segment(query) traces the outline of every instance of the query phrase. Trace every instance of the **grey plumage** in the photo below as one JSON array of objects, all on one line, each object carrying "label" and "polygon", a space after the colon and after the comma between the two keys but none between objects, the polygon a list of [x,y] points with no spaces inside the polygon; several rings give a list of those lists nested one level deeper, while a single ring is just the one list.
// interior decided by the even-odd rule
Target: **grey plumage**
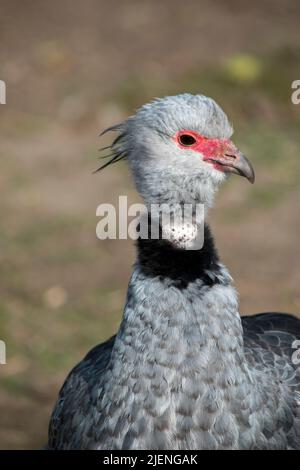
[{"label": "grey plumage", "polygon": [[[61,391],[50,421],[48,448],[56,449],[300,449],[300,370],[292,361],[293,341],[300,338],[300,321],[291,315],[272,313],[240,318],[237,297],[230,275],[219,259],[210,230],[206,225],[203,249],[192,252],[166,240],[138,240],[138,257],[129,285],[122,323],[116,336],[96,347],[71,371]],[[212,205],[216,191],[227,176],[190,149],[179,149],[172,136],[180,129],[189,129],[210,138],[229,139],[233,131],[225,114],[214,101],[201,95],[193,96],[186,94],[158,100],[143,107],[135,115],[117,127],[121,137],[113,145],[114,155],[127,156],[137,187],[147,203],[203,203],[207,209]]]}]

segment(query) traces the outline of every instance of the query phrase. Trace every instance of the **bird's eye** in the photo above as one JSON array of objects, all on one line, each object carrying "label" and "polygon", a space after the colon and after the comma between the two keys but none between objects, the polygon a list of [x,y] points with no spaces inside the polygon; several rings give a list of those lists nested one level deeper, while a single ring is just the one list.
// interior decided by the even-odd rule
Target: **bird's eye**
[{"label": "bird's eye", "polygon": [[195,144],[196,142],[196,140],[192,135],[188,134],[181,134],[178,138],[180,144],[184,146],[191,146]]}]

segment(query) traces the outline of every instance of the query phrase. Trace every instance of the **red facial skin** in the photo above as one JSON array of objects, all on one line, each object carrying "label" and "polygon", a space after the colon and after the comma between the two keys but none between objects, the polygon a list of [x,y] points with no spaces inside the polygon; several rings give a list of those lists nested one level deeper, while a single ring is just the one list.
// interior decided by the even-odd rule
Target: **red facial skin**
[{"label": "red facial skin", "polygon": [[[238,150],[235,146],[230,139],[226,139],[208,138],[194,131],[188,130],[182,130],[177,132],[174,139],[179,147],[188,150],[192,150],[199,153],[203,156],[203,160],[208,162],[212,164],[217,169],[224,172],[224,167],[218,161],[226,162],[226,160],[231,160],[237,158],[239,154]],[[180,141],[180,136],[187,135],[191,136],[195,139],[195,143],[191,145],[183,145]]]}]

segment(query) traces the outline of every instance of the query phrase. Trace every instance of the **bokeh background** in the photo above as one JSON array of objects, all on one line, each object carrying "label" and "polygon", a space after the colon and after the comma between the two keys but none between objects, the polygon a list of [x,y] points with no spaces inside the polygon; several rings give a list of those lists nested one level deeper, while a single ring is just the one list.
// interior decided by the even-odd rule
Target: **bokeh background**
[{"label": "bokeh background", "polygon": [[0,221],[0,336],[7,344],[7,364],[0,367],[0,448],[40,448],[46,441],[48,420],[59,389],[68,371],[93,346],[114,333],[119,324],[134,256],[133,241],[99,241],[96,237],[96,206],[102,202],[117,203],[119,194],[126,194],[133,203],[138,199],[125,163],[117,164],[96,175],[91,173],[99,165],[97,148],[110,142],[109,136],[99,140],[97,136],[100,130],[121,120],[146,101],[154,97],[185,91],[212,95],[227,112],[235,127],[235,141],[256,167],[257,181],[253,187],[243,179],[232,177],[222,190],[210,218],[221,256],[233,274],[240,297],[242,315],[271,310],[300,313],[299,196],[300,160],[300,107],[291,103],[291,82],[300,78],[300,3],[296,1],[186,0],[147,1],[137,0],[54,0],[50,2],[33,0],[0,0],[0,78],[7,83],[7,105],[0,105]]}]

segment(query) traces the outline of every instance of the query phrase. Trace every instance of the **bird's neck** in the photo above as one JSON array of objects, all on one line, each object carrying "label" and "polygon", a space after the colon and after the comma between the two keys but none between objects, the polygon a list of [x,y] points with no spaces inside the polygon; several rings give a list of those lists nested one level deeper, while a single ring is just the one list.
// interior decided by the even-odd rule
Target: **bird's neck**
[{"label": "bird's neck", "polygon": [[[257,392],[260,381],[256,379],[245,358],[242,326],[238,310],[236,293],[231,284],[231,278],[225,267],[220,264],[208,227],[205,227],[205,245],[198,252],[177,249],[164,240],[139,240],[138,245],[138,259],[129,286],[123,320],[116,338],[110,359],[107,380],[108,386],[101,404],[102,408],[114,406],[118,411],[119,420],[129,417],[120,436],[119,448],[170,449],[212,448],[223,447],[238,448],[240,431],[235,418],[241,409],[245,410],[245,404],[255,386],[255,397],[260,399],[261,392]],[[251,410],[247,408],[243,416],[246,431]],[[219,440],[225,426],[228,431],[224,442]]]},{"label": "bird's neck", "polygon": [[135,352],[130,359],[136,363],[137,369],[149,361],[167,368],[183,372],[185,369],[201,371],[205,374],[215,375],[218,367],[231,373],[244,369],[243,333],[238,308],[236,293],[231,283],[231,278],[226,269],[220,262],[208,227],[206,225],[204,246],[201,250],[193,251],[178,249],[165,240],[138,240],[138,260],[129,285],[124,317],[117,338],[115,348],[124,343]]}]

